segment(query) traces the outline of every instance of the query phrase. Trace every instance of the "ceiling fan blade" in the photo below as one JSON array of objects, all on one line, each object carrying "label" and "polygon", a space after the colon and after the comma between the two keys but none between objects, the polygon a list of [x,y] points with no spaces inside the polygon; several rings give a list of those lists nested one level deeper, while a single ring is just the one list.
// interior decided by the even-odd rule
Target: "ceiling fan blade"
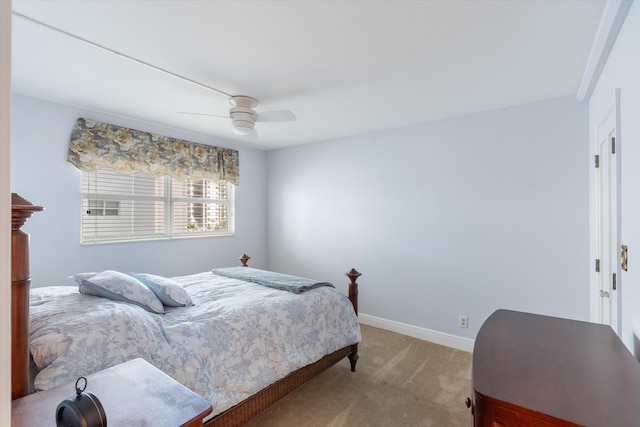
[{"label": "ceiling fan blade", "polygon": [[216,117],[229,119],[231,117],[227,116],[219,115],[202,113],[192,112],[186,112],[180,111],[179,114],[196,115],[212,117]]},{"label": "ceiling fan blade", "polygon": [[291,111],[285,110],[280,110],[276,111],[269,111],[258,113],[255,122],[278,122],[295,121],[296,117]]}]

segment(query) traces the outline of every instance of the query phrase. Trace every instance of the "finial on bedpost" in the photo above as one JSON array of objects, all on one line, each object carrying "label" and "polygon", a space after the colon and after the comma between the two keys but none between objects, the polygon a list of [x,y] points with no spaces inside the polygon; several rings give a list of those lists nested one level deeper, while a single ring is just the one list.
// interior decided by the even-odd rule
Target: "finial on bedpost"
[{"label": "finial on bedpost", "polygon": [[244,267],[248,267],[247,262],[252,258],[245,253],[238,259],[242,262],[242,266]]},{"label": "finial on bedpost", "polygon": [[357,278],[362,275],[358,271],[352,268],[349,272],[345,273],[350,280],[350,282],[348,290],[349,294],[349,298],[353,305],[356,314],[358,314],[358,285],[356,282]]},{"label": "finial on bedpost", "polygon": [[[350,301],[351,301],[355,311],[356,315],[358,315],[358,285],[356,281],[361,274],[356,270],[352,268],[349,272],[345,273],[350,280],[348,292]],[[348,356],[351,366],[351,371],[355,373],[357,360],[359,359],[358,350],[358,344],[351,345],[351,352]]]}]

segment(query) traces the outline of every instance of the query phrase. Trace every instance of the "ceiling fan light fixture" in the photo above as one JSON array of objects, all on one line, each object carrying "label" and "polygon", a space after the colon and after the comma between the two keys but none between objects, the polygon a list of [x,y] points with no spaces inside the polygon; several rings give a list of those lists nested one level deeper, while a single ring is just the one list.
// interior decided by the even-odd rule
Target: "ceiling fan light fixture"
[{"label": "ceiling fan light fixture", "polygon": [[221,116],[212,114],[183,112],[183,114],[192,114],[216,117],[221,117],[231,119],[232,130],[235,134],[243,136],[256,135],[255,126],[255,122],[278,122],[295,121],[296,117],[292,112],[284,110],[263,112],[259,114],[253,109],[258,103],[254,98],[243,96],[234,96],[229,98],[229,101],[232,106],[229,110],[229,116]]},{"label": "ceiling fan light fixture", "polygon": [[251,121],[233,120],[232,123],[232,128],[234,133],[240,135],[246,136],[255,133],[255,123]]}]

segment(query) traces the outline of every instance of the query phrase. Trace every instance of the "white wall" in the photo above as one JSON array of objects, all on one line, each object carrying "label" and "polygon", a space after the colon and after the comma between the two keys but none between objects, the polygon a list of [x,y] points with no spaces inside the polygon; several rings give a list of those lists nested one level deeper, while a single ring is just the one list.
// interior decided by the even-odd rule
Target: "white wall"
[{"label": "white wall", "polygon": [[[353,267],[360,271],[360,311],[368,315],[442,333],[473,339],[484,320],[496,309],[503,308],[589,320],[589,188],[588,107],[571,96],[553,100],[422,125],[268,152],[267,159],[268,182],[267,237],[270,269],[332,280],[344,290],[347,279],[342,273]],[[461,329],[456,325],[460,314],[469,316],[469,329]]]},{"label": "white wall", "polygon": [[[620,88],[620,139],[617,143],[618,152],[621,157],[621,244],[626,244],[629,248],[629,271],[621,273],[619,284],[621,303],[621,339],[631,349],[635,349],[635,356],[640,358],[640,346],[637,338],[640,334],[640,245],[640,49],[640,5],[634,1],[589,100],[590,157],[594,156],[595,144],[595,129],[606,107],[613,96],[616,88]],[[596,291],[595,275],[592,274],[592,305],[595,305]],[[592,237],[592,259],[595,259],[595,233]],[[592,222],[595,217],[593,211],[594,201],[592,201]],[[593,181],[593,170],[590,177]]]},{"label": "white wall", "polygon": [[[12,191],[19,193],[34,203],[45,207],[45,211],[34,215],[23,228],[31,237],[31,266],[32,286],[55,285],[73,285],[66,277],[77,272],[110,269],[125,271],[154,272],[158,274],[172,276],[205,271],[217,266],[240,265],[238,258],[245,252],[252,256],[251,266],[266,267],[266,155],[263,151],[237,146],[228,141],[217,140],[102,113],[89,111],[14,94],[13,98],[12,137]],[[78,116],[192,141],[238,149],[240,154],[241,183],[236,192],[236,234],[232,237],[205,238],[80,246],[80,172],[65,160],[71,132]]]},{"label": "white wall", "polygon": [[11,278],[11,230],[9,225],[11,216],[10,161],[11,75],[11,1],[0,1],[0,385],[0,426],[10,425],[11,419]]}]

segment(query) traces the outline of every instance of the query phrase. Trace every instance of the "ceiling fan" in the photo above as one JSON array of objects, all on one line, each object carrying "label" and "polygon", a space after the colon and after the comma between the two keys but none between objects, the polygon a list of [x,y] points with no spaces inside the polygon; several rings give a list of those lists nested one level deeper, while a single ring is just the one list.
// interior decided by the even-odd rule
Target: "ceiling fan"
[{"label": "ceiling fan", "polygon": [[255,122],[277,122],[296,121],[296,116],[290,111],[286,110],[268,111],[257,113],[254,109],[258,103],[256,99],[246,96],[229,96],[229,102],[231,105],[228,116],[224,116],[211,114],[190,112],[178,112],[182,114],[187,114],[226,118],[231,120],[232,131],[239,135],[251,135],[256,133],[255,126]]},{"label": "ceiling fan", "polygon": [[43,22],[14,11],[13,15],[17,16],[78,40],[90,45],[128,60],[158,71],[203,88],[228,97],[231,106],[228,116],[223,116],[211,114],[190,112],[178,112],[184,114],[188,114],[227,118],[231,120],[232,130],[239,135],[255,135],[255,122],[280,122],[295,121],[296,117],[291,111],[285,110],[269,111],[258,113],[254,110],[258,103],[257,99],[247,96],[235,96],[159,67],[114,50]]}]

